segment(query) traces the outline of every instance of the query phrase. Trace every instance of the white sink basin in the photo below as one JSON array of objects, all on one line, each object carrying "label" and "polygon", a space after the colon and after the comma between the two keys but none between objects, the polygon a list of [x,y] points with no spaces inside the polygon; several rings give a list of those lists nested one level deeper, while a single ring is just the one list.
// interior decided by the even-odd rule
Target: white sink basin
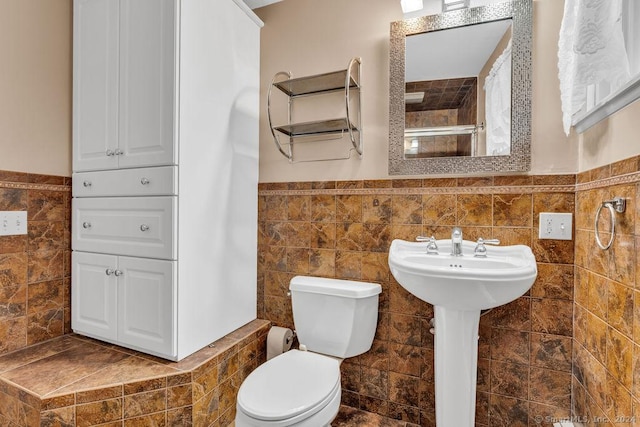
[{"label": "white sink basin", "polygon": [[[462,256],[451,256],[452,240],[437,240],[438,254],[427,254],[428,242],[409,242],[397,239],[392,242],[389,253],[389,264],[393,275],[402,287],[417,297],[434,305],[436,426],[441,427],[474,427],[475,419],[479,320],[482,309],[489,309],[512,301],[523,295],[534,283],[537,273],[536,261],[530,248],[523,245],[486,247],[486,257],[474,257],[475,242],[463,240],[461,246]],[[461,230],[456,228],[453,233],[462,238]]]},{"label": "white sink basin", "polygon": [[427,242],[411,242],[400,240],[393,240],[389,253],[389,264],[393,275],[401,286],[420,299],[435,305],[460,310],[479,310],[492,308],[512,301],[526,293],[534,283],[537,273],[535,258],[529,246],[521,245],[487,247],[487,258],[474,257],[475,242],[463,240],[462,247],[463,256],[451,256],[451,240],[436,240],[439,254],[427,254]]}]

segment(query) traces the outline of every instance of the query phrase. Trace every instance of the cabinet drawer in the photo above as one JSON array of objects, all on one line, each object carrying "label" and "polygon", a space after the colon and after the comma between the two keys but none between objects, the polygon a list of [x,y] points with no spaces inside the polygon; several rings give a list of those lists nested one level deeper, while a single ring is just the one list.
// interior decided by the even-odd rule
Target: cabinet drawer
[{"label": "cabinet drawer", "polygon": [[177,195],[177,167],[173,166],[165,167],[145,168],[127,169],[74,173],[72,188],[74,197],[146,196]]},{"label": "cabinet drawer", "polygon": [[175,234],[177,205],[177,197],[137,197],[135,198],[74,198],[72,202],[72,249],[82,251],[163,259],[176,259],[177,255]]}]

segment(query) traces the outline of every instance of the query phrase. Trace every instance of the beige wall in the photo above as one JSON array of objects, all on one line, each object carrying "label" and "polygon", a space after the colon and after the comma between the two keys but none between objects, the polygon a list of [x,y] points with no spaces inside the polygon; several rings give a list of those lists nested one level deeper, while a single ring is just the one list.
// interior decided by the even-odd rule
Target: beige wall
[{"label": "beige wall", "polygon": [[[337,179],[364,179],[387,178],[389,34],[389,23],[403,18],[399,3],[391,0],[299,0],[287,0],[256,11],[266,24],[262,32],[261,66],[262,70],[262,113],[260,140],[260,181],[265,182]],[[0,169],[44,174],[67,175],[71,174],[71,60],[72,0],[0,0],[0,149]],[[364,158],[341,161],[291,164],[276,151],[266,120],[266,90],[275,72],[283,70],[291,71],[295,77],[345,68],[350,58],[357,56],[363,59],[363,100]],[[640,103],[636,102],[579,136],[574,133],[567,139],[562,132],[558,83],[556,47],[564,2],[553,0],[534,0],[532,174],[550,174],[582,171],[639,154],[640,148],[636,138],[640,125],[636,119],[640,113]],[[336,105],[322,98],[314,111],[334,112]],[[322,143],[316,143],[317,151],[322,155]]]},{"label": "beige wall", "polygon": [[[261,36],[261,114],[260,137],[260,181],[264,182],[339,179],[371,179],[387,176],[388,124],[389,22],[403,18],[399,1],[379,0],[287,0],[255,11],[265,23]],[[275,73],[279,71],[289,71],[296,77],[344,69],[352,57],[362,57],[362,81],[364,157],[361,161],[354,154],[350,160],[291,164],[276,149],[267,123],[266,112],[266,91]],[[313,111],[320,118],[327,118],[333,113],[339,115],[340,98],[329,95],[314,98],[314,106],[304,99],[302,107],[294,111],[295,121],[313,119],[303,111]],[[286,101],[280,93],[274,93],[273,102],[281,105]],[[313,143],[318,150],[319,155],[323,155],[323,143]]]},{"label": "beige wall", "polygon": [[562,123],[557,62],[557,48],[560,28],[564,6],[564,2],[556,0],[534,0],[534,33],[533,56],[533,71],[532,86],[533,90],[532,109],[532,172],[540,174],[573,173],[577,171],[578,157],[578,143],[577,138],[574,134],[567,138],[562,130]]},{"label": "beige wall", "polygon": [[580,153],[579,172],[585,171],[640,154],[640,101],[636,101],[608,118],[602,121],[580,135]]},{"label": "beige wall", "polygon": [[69,176],[71,172],[71,132],[72,0],[0,0],[0,151],[0,170]]},{"label": "beige wall", "polygon": [[[337,179],[373,179],[388,178],[388,127],[389,23],[403,18],[399,1],[383,0],[323,0],[320,8],[316,0],[286,0],[256,11],[266,24],[262,31],[261,63],[263,116],[261,120],[260,147],[260,182],[272,182]],[[344,68],[352,56],[361,56],[363,60],[363,102],[364,158],[330,162],[291,164],[276,151],[266,120],[266,90],[275,72],[282,70],[292,71],[295,77]],[[537,174],[571,173],[577,171],[578,159],[577,137],[566,138],[562,131],[559,86],[557,78],[557,41],[564,3],[556,0],[534,0],[533,100],[532,173]]]}]

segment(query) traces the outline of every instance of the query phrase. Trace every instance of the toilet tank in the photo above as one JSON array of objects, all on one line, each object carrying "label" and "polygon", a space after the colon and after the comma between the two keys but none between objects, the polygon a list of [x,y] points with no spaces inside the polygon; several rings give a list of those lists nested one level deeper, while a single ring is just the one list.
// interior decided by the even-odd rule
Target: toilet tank
[{"label": "toilet tank", "polygon": [[336,357],[345,358],[356,356],[370,350],[377,326],[378,310],[378,296],[381,292],[380,284],[304,276],[297,276],[291,279],[290,286],[294,323],[299,342],[311,351]]}]

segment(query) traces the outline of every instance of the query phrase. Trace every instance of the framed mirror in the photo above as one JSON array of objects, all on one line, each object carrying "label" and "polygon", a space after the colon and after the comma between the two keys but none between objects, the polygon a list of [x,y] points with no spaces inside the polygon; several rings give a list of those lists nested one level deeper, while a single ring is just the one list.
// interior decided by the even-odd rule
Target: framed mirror
[{"label": "framed mirror", "polygon": [[389,175],[457,174],[489,172],[520,172],[530,170],[532,0],[514,0],[505,2],[391,23],[390,52],[390,116]]}]

